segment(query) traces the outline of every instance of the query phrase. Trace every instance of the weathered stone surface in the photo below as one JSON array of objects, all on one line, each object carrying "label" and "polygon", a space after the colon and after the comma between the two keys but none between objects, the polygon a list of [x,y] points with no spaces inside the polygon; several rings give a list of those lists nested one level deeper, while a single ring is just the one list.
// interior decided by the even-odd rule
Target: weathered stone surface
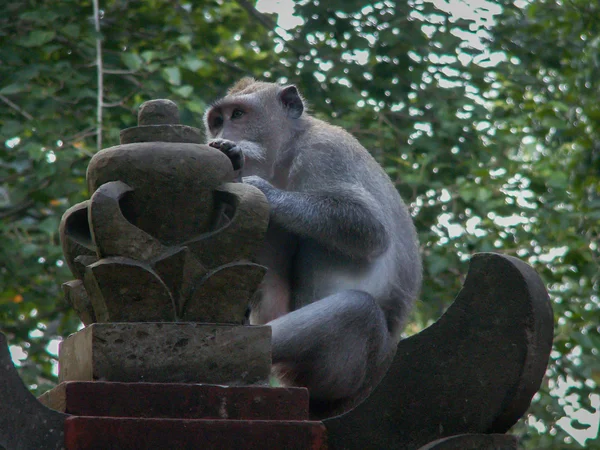
[{"label": "weathered stone surface", "polygon": [[66,300],[73,308],[80,318],[84,325],[88,325],[97,321],[96,320],[95,313],[93,307],[83,284],[83,281],[78,279],[67,282],[62,285],[63,292]]},{"label": "weathered stone surface", "polygon": [[114,257],[102,259],[87,267],[84,281],[84,285],[89,296],[98,322],[128,322],[177,320],[177,312],[175,300],[162,280],[148,265],[142,262],[126,258]]},{"label": "weathered stone surface", "polygon": [[271,329],[267,326],[243,326],[185,323],[96,323],[70,336],[61,343],[59,354],[59,381],[90,381],[95,380],[129,382],[179,382],[239,385],[267,384],[271,363]]},{"label": "weathered stone surface", "polygon": [[64,448],[64,423],[67,415],[49,409],[38,402],[23,384],[14,366],[8,349],[5,335],[0,332],[0,446],[8,450],[33,449],[56,450]]},{"label": "weathered stone surface", "polygon": [[[186,300],[189,299],[195,289],[195,283],[202,279],[208,274],[208,270],[203,266],[187,247],[170,247],[168,251],[151,262],[152,267],[161,278],[171,293],[174,299],[177,307],[177,317],[181,320],[183,317],[183,312]],[[198,318],[197,321],[208,322],[217,322],[206,318]]]},{"label": "weathered stone surface", "polygon": [[88,207],[89,225],[97,253],[101,257],[118,256],[145,261],[153,258],[163,253],[166,249],[158,240],[134,225],[124,216],[129,213],[121,208],[127,203],[122,202],[126,197],[133,195],[133,189],[121,181],[105,182],[93,194]]},{"label": "weathered stone surface", "polygon": [[197,128],[183,125],[175,125],[165,124],[163,125],[151,125],[134,127],[122,130],[120,134],[120,140],[122,144],[145,142],[174,142],[200,144],[203,143],[202,134]]},{"label": "weathered stone surface", "polygon": [[70,417],[65,422],[65,450],[114,449],[138,449],[142,450],[187,449],[219,450],[228,449],[261,450],[314,450],[327,449],[326,432],[321,422],[301,421],[245,421],[223,420],[189,420],[77,417]]},{"label": "weathered stone surface", "polygon": [[541,280],[533,269],[516,258],[488,253],[474,256],[463,288],[452,306],[435,324],[418,334],[400,342],[395,358],[387,374],[366,400],[348,413],[324,421],[329,433],[329,445],[336,449],[372,449],[391,448],[416,449],[436,439],[464,433],[504,433],[525,413],[534,394],[539,388],[547,366],[553,335],[553,316],[547,293]]},{"label": "weathered stone surface", "polygon": [[205,145],[169,142],[144,142],[121,145],[102,150],[94,155],[88,167],[87,176],[89,191],[94,193],[102,184],[118,180],[128,185],[134,190],[121,204],[124,214],[131,223],[157,239],[164,245],[179,244],[196,236],[200,233],[211,231],[214,207],[214,190],[224,182],[233,179],[233,169],[229,160],[223,153]]},{"label": "weathered stone surface", "polygon": [[215,191],[215,209],[219,218],[217,228],[213,233],[196,237],[184,243],[201,259],[205,265],[212,268],[240,260],[251,260],[263,243],[269,220],[269,205],[264,195],[258,188],[242,183],[225,183]]},{"label": "weathered stone surface", "polygon": [[177,105],[173,102],[167,99],[157,99],[145,102],[140,107],[138,113],[138,126],[122,130],[120,134],[120,140],[121,144],[125,144],[137,142],[165,142],[202,143],[202,135],[199,129],[180,124],[180,117]]},{"label": "weathered stone surface", "polygon": [[87,255],[96,256],[95,245],[92,240],[91,234],[88,221],[88,209],[89,201],[85,201],[77,204],[68,209],[62,217],[59,227],[59,232],[62,248],[66,263],[73,274],[79,279],[83,279],[85,270],[80,264],[76,264],[75,259],[81,255]]},{"label": "weathered stone surface", "polygon": [[198,280],[194,286],[194,290],[190,292],[189,297],[182,310],[182,319],[186,321],[203,321],[215,323],[235,323],[240,324],[244,322],[249,300],[258,287],[266,271],[265,267],[256,264],[246,263],[232,263],[220,267],[206,275],[203,279]]},{"label": "weathered stone surface", "polygon": [[173,101],[166,99],[156,99],[142,103],[138,110],[138,126],[157,125],[171,124],[176,125],[180,124],[180,116],[178,106]]},{"label": "weathered stone surface", "polygon": [[39,397],[39,401],[50,408],[73,415],[86,416],[156,418],[255,420],[308,420],[308,391],[304,388],[277,388],[258,386],[237,387],[199,384],[167,383],[124,383],[95,381],[93,382],[71,382],[63,383]]},{"label": "weathered stone surface", "polygon": [[519,450],[518,440],[516,436],[501,434],[464,434],[442,439],[429,443],[418,450]]}]

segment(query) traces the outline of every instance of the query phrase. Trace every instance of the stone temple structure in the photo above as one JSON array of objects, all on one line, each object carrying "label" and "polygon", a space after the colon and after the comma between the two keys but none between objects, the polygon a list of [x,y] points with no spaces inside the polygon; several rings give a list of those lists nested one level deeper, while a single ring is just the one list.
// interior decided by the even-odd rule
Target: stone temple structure
[{"label": "stone temple structure", "polygon": [[310,418],[307,389],[269,387],[271,354],[269,326],[245,326],[246,307],[267,269],[252,262],[268,225],[269,206],[261,191],[236,181],[229,159],[217,150],[202,144],[200,130],[180,124],[177,106],[168,100],[153,100],[140,106],[138,126],[121,131],[121,145],[102,150],[91,159],[86,177],[91,198],[68,209],[59,230],[65,259],[75,279],[63,285],[65,297],[86,327],[62,341],[59,354],[59,385],[36,400],[26,389],[12,364],[5,336],[0,333],[0,444],[9,449],[405,449],[518,449],[516,437],[505,434],[526,411],[544,376],[552,343],[553,319],[547,293],[537,273],[516,258],[491,253],[474,255],[463,289],[447,312],[433,326],[401,342],[387,374],[364,401],[346,413],[320,421]]}]

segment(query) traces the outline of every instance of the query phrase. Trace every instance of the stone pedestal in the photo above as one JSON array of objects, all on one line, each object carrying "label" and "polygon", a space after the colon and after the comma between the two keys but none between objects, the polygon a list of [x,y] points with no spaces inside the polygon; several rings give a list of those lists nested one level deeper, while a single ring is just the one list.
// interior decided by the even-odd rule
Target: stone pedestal
[{"label": "stone pedestal", "polygon": [[190,322],[178,323],[166,322],[162,323],[95,323],[70,336],[61,343],[59,354],[59,381],[92,381],[96,380],[126,382],[163,382],[214,383],[232,385],[267,385],[271,365],[271,329],[267,326],[240,326],[220,324],[202,324]]},{"label": "stone pedestal", "polygon": [[325,429],[321,422],[308,421],[308,391],[303,388],[275,388],[255,386],[237,387],[174,383],[65,382],[41,396],[39,401],[52,409],[72,415],[65,422],[65,448],[79,450],[113,448],[144,449],[186,448],[219,449],[326,449]]},{"label": "stone pedestal", "polygon": [[272,388],[267,386],[271,362],[271,329],[267,326],[246,326],[188,323],[95,323],[67,338],[61,345],[59,353],[59,378],[62,384],[38,398],[42,404],[54,410],[68,415],[64,423],[64,449],[184,449],[326,449],[326,433],[323,423],[309,420],[309,397],[305,388]]}]

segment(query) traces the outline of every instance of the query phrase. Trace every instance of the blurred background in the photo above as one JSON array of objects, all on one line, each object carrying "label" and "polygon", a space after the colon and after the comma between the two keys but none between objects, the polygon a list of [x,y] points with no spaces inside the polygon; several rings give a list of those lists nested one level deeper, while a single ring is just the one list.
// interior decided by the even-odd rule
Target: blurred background
[{"label": "blurred background", "polygon": [[119,130],[136,124],[137,107],[145,100],[168,97],[179,104],[184,124],[201,127],[204,109],[242,75],[298,85],[315,115],[351,131],[384,167],[409,205],[419,232],[425,272],[423,291],[406,333],[412,335],[437,320],[459,292],[472,253],[491,251],[517,256],[532,265],[543,278],[552,299],[556,324],[554,346],[547,376],[527,415],[513,429],[526,449],[598,448],[600,349],[600,2],[584,0],[421,0],[372,2],[351,0],[260,1],[238,0],[130,0],[21,0],[0,5],[0,330],[6,333],[23,380],[36,395],[56,385],[58,341],[82,326],[62,298],[60,284],[72,278],[62,258],[57,230],[61,215],[70,205],[88,198],[84,173],[91,156],[99,149],[118,144]]}]

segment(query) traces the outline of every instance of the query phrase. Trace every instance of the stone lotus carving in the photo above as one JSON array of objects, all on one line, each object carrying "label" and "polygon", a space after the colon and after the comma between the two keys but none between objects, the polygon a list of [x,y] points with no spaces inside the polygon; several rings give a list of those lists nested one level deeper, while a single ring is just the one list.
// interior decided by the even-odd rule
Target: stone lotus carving
[{"label": "stone lotus carving", "polygon": [[92,158],[87,171],[87,181],[91,198],[70,208],[63,216],[60,227],[61,242],[66,261],[76,279],[63,285],[66,298],[86,325],[94,322],[197,321],[221,323],[243,323],[249,298],[257,288],[266,269],[250,261],[263,240],[268,223],[269,207],[264,195],[253,186],[232,182],[234,175],[230,160],[218,150],[201,144],[201,135],[198,129],[179,124],[179,114],[176,104],[167,100],[152,100],[139,107],[138,126],[121,131],[121,145],[102,150]]}]

